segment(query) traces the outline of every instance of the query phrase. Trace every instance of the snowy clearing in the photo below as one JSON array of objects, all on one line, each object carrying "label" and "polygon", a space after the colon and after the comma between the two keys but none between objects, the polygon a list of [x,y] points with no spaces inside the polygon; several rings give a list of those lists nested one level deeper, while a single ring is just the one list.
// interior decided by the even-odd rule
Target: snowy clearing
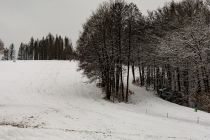
[{"label": "snowy clearing", "polygon": [[210,114],[203,112],[196,112],[192,109],[173,104],[156,97],[153,93],[145,91],[145,89],[132,85],[131,88],[135,93],[131,98],[132,103],[128,104],[120,103],[116,104],[103,100],[103,96],[100,89],[95,86],[95,83],[87,84],[87,80],[81,73],[77,71],[77,62],[61,61],[26,61],[8,62],[0,61],[0,140],[70,140],[68,139],[77,140],[210,140]]}]

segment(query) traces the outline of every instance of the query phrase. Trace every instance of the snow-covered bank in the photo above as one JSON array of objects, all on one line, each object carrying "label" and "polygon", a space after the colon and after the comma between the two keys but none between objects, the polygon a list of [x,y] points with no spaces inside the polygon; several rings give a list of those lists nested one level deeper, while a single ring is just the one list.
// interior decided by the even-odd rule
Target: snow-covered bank
[{"label": "snow-covered bank", "polygon": [[[62,140],[82,140],[80,139],[91,140],[97,139],[104,140],[167,140],[210,140],[210,114],[202,112],[195,113],[192,109],[173,104],[160,99],[153,94],[133,85],[131,87],[135,93],[131,98],[133,104],[126,104],[122,103],[116,104],[111,103],[104,100],[100,90],[96,87],[94,83],[90,84],[85,83],[89,81],[77,71],[77,62],[61,61],[26,61],[8,62],[0,61],[0,140]],[[196,122],[199,116],[199,124]]]}]

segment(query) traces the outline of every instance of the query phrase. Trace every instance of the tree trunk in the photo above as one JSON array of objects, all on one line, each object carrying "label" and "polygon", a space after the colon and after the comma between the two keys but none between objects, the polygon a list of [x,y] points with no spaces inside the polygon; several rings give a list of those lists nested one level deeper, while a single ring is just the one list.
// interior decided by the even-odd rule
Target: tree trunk
[{"label": "tree trunk", "polygon": [[132,70],[133,80],[134,84],[136,82],[135,73],[135,69],[134,60],[132,64]]},{"label": "tree trunk", "polygon": [[128,102],[129,90],[129,75],[130,71],[129,73],[130,69],[130,60],[131,46],[131,25],[129,22],[129,39],[128,50],[128,54],[127,67],[127,83],[126,96],[126,102]]}]

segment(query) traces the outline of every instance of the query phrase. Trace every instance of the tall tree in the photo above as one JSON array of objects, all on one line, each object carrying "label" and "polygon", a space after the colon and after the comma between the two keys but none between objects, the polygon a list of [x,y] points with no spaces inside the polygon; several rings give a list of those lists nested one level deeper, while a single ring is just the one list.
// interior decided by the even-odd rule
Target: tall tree
[{"label": "tall tree", "polygon": [[15,51],[14,44],[11,44],[9,48],[9,60],[15,60]]}]

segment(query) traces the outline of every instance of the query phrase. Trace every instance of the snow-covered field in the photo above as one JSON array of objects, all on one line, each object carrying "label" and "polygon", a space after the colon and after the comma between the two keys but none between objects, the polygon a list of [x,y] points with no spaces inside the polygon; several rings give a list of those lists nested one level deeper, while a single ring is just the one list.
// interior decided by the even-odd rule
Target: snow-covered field
[{"label": "snow-covered field", "polygon": [[95,83],[89,84],[87,82],[88,80],[77,71],[77,62],[61,61],[26,61],[8,62],[0,61],[0,140],[210,140],[210,114],[202,112],[196,112],[192,109],[180,106],[164,101],[153,94],[133,85],[131,88],[135,93],[131,98],[131,104],[118,103],[114,104],[103,99],[100,89],[96,88]]}]

